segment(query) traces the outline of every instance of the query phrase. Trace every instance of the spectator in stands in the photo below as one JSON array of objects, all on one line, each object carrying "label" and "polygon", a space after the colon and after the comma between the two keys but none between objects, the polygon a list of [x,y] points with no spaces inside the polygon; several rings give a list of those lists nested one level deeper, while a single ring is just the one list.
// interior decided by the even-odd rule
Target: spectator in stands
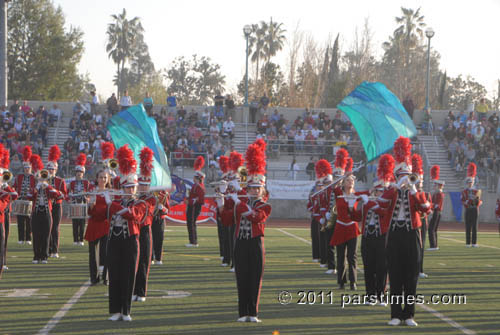
[{"label": "spectator in stands", "polygon": [[96,114],[98,110],[98,106],[100,103],[99,99],[95,91],[93,89],[91,92],[90,90],[91,100],[90,104],[91,106],[91,115],[96,115]]},{"label": "spectator in stands", "polygon": [[476,144],[480,142],[484,135],[485,131],[484,127],[482,126],[482,122],[479,122],[474,129],[472,134],[474,138],[474,141]]},{"label": "spectator in stands", "polygon": [[20,109],[19,101],[18,100],[14,100],[14,103],[10,106],[9,110],[11,114],[11,116],[15,116]]},{"label": "spectator in stands", "polygon": [[143,100],[143,104],[147,114],[149,115],[147,116],[152,116],[152,112],[154,104],[153,99],[150,95],[150,93],[148,92],[146,92],[145,97]]},{"label": "spectator in stands", "polygon": [[210,123],[210,113],[207,108],[205,108],[202,114],[201,121],[201,127],[205,129],[209,127],[208,126]]},{"label": "spectator in stands", "polygon": [[11,154],[11,160],[10,164],[9,169],[15,176],[22,172],[22,163],[20,159],[18,154],[14,153],[15,154]]},{"label": "spectator in stands", "polygon": [[476,107],[476,111],[478,114],[478,120],[481,120],[486,117],[487,112],[488,114],[489,108],[489,107],[486,102],[485,98],[481,98],[480,101],[480,102]]},{"label": "spectator in stands", "polygon": [[270,155],[270,157],[277,158],[278,156],[279,150],[279,146],[278,137],[277,137],[275,132],[273,131],[271,131],[267,137],[266,140],[267,140],[268,148]]},{"label": "spectator in stands", "polygon": [[279,114],[278,109],[275,109],[273,113],[270,118],[270,121],[273,122],[277,123],[280,119],[280,115]]},{"label": "spectator in stands", "polygon": [[116,97],[115,93],[112,93],[111,97],[108,98],[106,102],[107,110],[109,114],[113,115],[118,112],[119,108],[118,107],[118,101]]},{"label": "spectator in stands", "polygon": [[260,99],[260,103],[261,113],[266,113],[267,111],[268,106],[270,102],[269,98],[267,96],[265,92],[262,97]]},{"label": "spectator in stands", "polygon": [[268,128],[269,130],[270,124],[267,114],[267,113],[264,113],[257,123],[257,133],[262,135],[267,133]]},{"label": "spectator in stands", "polygon": [[290,166],[289,176],[294,180],[296,180],[298,173],[300,169],[299,165],[297,163],[295,158],[294,157]]},{"label": "spectator in stands", "polygon": [[315,161],[314,157],[311,156],[308,164],[305,169],[308,176],[309,176],[309,180],[314,180],[315,178]]},{"label": "spectator in stands", "polygon": [[132,104],[132,100],[130,96],[129,95],[127,90],[125,90],[120,100],[120,104],[121,108],[122,111],[128,109]]},{"label": "spectator in stands", "polygon": [[234,136],[233,132],[235,125],[233,121],[231,116],[229,116],[227,120],[224,122],[223,127],[223,136],[227,136],[232,140]]},{"label": "spectator in stands", "polygon": [[229,93],[226,97],[225,103],[226,107],[226,112],[225,114],[229,117],[234,118],[235,110],[235,104],[233,99],[231,95]]},{"label": "spectator in stands", "polygon": [[214,108],[215,116],[219,118],[224,118],[224,111],[223,107],[224,103],[224,97],[222,96],[220,91],[218,91],[217,90],[216,95],[214,98]]},{"label": "spectator in stands", "polygon": [[299,128],[296,133],[295,136],[294,140],[295,144],[295,150],[298,151],[302,151],[304,150],[304,146],[305,136],[303,130]]},{"label": "spectator in stands", "polygon": [[209,130],[211,138],[214,139],[218,138],[218,137],[220,133],[220,129],[217,124],[215,120],[212,120],[212,122]]},{"label": "spectator in stands", "polygon": [[256,123],[258,110],[259,110],[259,105],[260,107],[259,100],[256,98],[258,97],[254,95],[253,99],[252,100],[249,105],[249,122],[252,123]]},{"label": "spectator in stands", "polygon": [[170,92],[166,100],[166,101],[168,108],[168,112],[175,112],[177,108],[177,99],[173,92]]},{"label": "spectator in stands", "polygon": [[58,108],[57,104],[54,104],[52,108],[48,113],[49,126],[54,127],[54,123],[58,122],[62,114],[61,110]]},{"label": "spectator in stands", "polygon": [[425,110],[424,119],[425,127],[427,134],[432,136],[433,134],[433,128],[434,128],[432,120],[431,110],[432,109],[428,108]]},{"label": "spectator in stands", "polygon": [[415,108],[413,101],[409,95],[407,95],[403,102],[403,105],[408,114],[411,120],[412,119],[413,119],[414,108]]},{"label": "spectator in stands", "polygon": [[492,115],[488,118],[488,121],[492,127],[496,130],[498,128],[499,124],[499,118],[497,114],[497,111],[494,111]]},{"label": "spectator in stands", "polygon": [[316,139],[313,135],[311,130],[309,130],[305,138],[306,150],[308,152],[313,152],[315,151],[316,143]]},{"label": "spectator in stands", "polygon": [[177,111],[177,122],[179,125],[180,121],[185,121],[186,115],[187,113],[184,107],[184,106],[181,105],[179,109]]},{"label": "spectator in stands", "polygon": [[464,152],[466,160],[464,166],[469,164],[471,162],[475,163],[476,153],[476,152],[472,144],[469,144]]},{"label": "spectator in stands", "polygon": [[475,127],[477,123],[474,113],[475,112],[470,112],[468,117],[465,122],[466,127],[468,130],[470,125],[470,129],[476,128]]}]

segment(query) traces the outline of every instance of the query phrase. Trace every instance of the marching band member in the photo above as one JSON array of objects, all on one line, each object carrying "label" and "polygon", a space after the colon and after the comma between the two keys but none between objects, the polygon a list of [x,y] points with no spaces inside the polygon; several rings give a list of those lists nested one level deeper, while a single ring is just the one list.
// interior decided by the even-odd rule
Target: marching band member
[{"label": "marching band member", "polygon": [[41,263],[46,265],[49,254],[49,242],[52,223],[52,217],[51,213],[52,207],[52,200],[56,200],[62,196],[61,192],[58,191],[48,184],[49,174],[47,170],[43,170],[43,164],[39,155],[33,154],[30,159],[31,165],[37,177],[37,184],[31,197],[27,198],[33,201],[33,207],[31,220],[33,235],[33,246],[34,254],[33,263],[36,264]]},{"label": "marching band member", "polygon": [[228,176],[229,181],[227,185],[226,196],[225,198],[217,198],[218,209],[221,214],[221,220],[224,227],[225,245],[224,249],[225,253],[223,263],[230,265],[230,272],[234,272],[234,256],[235,222],[235,213],[236,205],[233,198],[238,197],[239,202],[247,202],[248,198],[244,197],[248,194],[245,189],[241,187],[241,183],[246,181],[246,176],[241,174],[244,161],[242,154],[235,151],[230,153],[229,160],[229,167],[231,171]]},{"label": "marching band member", "polygon": [[[356,219],[362,223],[361,228],[362,239],[361,246],[361,250],[364,267],[364,274],[366,290],[366,296],[371,297],[376,296],[381,306],[386,306],[386,302],[383,298],[386,292],[387,275],[386,258],[386,249],[385,244],[388,227],[387,220],[384,219],[385,210],[380,207],[377,201],[370,200],[367,195],[361,195],[362,201],[362,205],[358,207],[356,214]],[[378,180],[374,183],[373,190],[373,197],[380,197],[383,193],[393,174],[394,166],[394,158],[389,154],[385,154],[380,157],[377,170]],[[368,301],[373,304],[376,301]]]},{"label": "marching band member", "polygon": [[138,181],[139,185],[138,190],[140,194],[138,198],[146,203],[146,212],[143,220],[140,225],[139,244],[139,258],[137,272],[135,282],[134,293],[132,297],[132,301],[144,302],[146,299],[148,278],[150,269],[152,252],[151,237],[151,226],[153,218],[153,212],[157,205],[157,200],[153,194],[149,191],[151,180],[151,175],[153,167],[153,152],[149,147],[144,147],[140,153],[140,175]]},{"label": "marching band member", "polygon": [[4,228],[5,232],[3,253],[3,269],[6,270],[8,269],[7,264],[7,250],[8,240],[10,229],[10,213],[12,209],[11,203],[18,199],[18,194],[13,187],[9,186],[8,182],[9,182],[12,177],[12,173],[8,170],[10,163],[10,152],[4,146],[3,149],[0,149],[0,170],[3,176],[2,180],[1,189],[4,191],[9,193],[9,202],[7,206],[4,211]]},{"label": "marching band member", "polygon": [[[220,169],[222,173],[221,179],[218,182],[218,184],[215,188],[215,193],[220,195],[224,195],[227,190],[227,185],[229,170],[229,158],[225,156],[219,156],[218,160]],[[221,216],[219,211],[217,208],[216,215],[217,228],[218,236],[220,257],[222,261],[221,265],[225,267],[229,265],[226,263],[227,259],[224,259],[225,251],[224,252],[225,242],[225,231]]]},{"label": "marching band member", "polygon": [[203,156],[198,156],[194,162],[194,166],[195,174],[193,178],[194,183],[190,191],[189,196],[187,200],[187,207],[186,214],[188,234],[189,238],[189,242],[185,247],[198,247],[197,232],[197,227],[196,222],[199,215],[202,207],[204,203],[205,192],[205,188],[203,183],[205,175],[201,170],[204,166],[205,162]]},{"label": "marching band member", "polygon": [[[422,194],[424,200],[430,204],[432,210],[432,196],[428,193],[423,190],[424,175],[423,166],[423,162],[420,154],[413,154],[411,159],[412,163],[412,173],[418,176],[418,180],[416,184],[417,191]],[[422,249],[421,252],[421,256],[419,278],[426,278],[429,276],[424,273],[423,267],[426,236],[426,234],[428,227],[428,222],[429,212],[421,212],[420,217],[422,225],[420,230],[421,236],[421,245]]]},{"label": "marching band member", "polygon": [[[88,197],[81,195],[81,193],[91,192],[92,186],[88,180],[83,179],[85,172],[86,156],[84,153],[80,153],[76,159],[76,163],[75,170],[76,170],[75,179],[70,182],[69,192],[69,197],[73,204],[80,204],[88,202]],[[84,240],[85,220],[84,218],[82,219],[72,219],[73,235],[74,245],[84,245],[83,238]]]},{"label": "marching band member", "polygon": [[265,260],[264,237],[265,222],[271,213],[271,206],[266,201],[268,196],[265,188],[266,178],[266,166],[265,145],[252,143],[247,149],[245,158],[248,173],[247,190],[249,197],[248,202],[241,202],[235,193],[231,196],[236,205],[235,214],[235,222],[236,226],[235,233],[234,260],[238,293],[239,317],[237,321],[242,322],[262,322],[258,318],[258,309],[261,285]]},{"label": "marching band member", "polygon": [[[18,196],[17,192],[13,188],[8,185],[8,181],[12,178],[12,175],[8,169],[10,164],[10,153],[0,142],[0,174],[2,174],[1,192],[9,193],[8,194],[8,198],[4,200],[8,202],[3,212],[4,213],[3,226],[3,239],[0,235],[0,242],[4,241],[3,242],[3,248],[0,244],[0,276],[2,271],[3,270],[7,270],[7,248],[9,233],[11,202],[16,200]],[[4,193],[0,193],[1,194],[5,197]],[[0,229],[2,228],[0,225]]]},{"label": "marching band member", "polygon": [[311,228],[312,254],[313,262],[319,262],[321,258],[322,264],[326,264],[326,256],[319,251],[323,248],[320,248],[320,224],[319,222],[321,218],[320,207],[320,194],[314,194],[322,189],[322,180],[328,173],[331,174],[332,172],[331,166],[329,162],[323,159],[319,160],[315,165],[316,182],[310,192],[307,207],[308,211],[311,212]]},{"label": "marching band member", "polygon": [[[355,212],[357,208],[357,195],[354,190],[355,180],[355,176],[351,174],[345,177],[342,186],[337,187],[332,190],[336,196],[336,203],[337,215],[335,229],[329,245],[336,247],[337,255],[337,263],[338,271],[337,273],[339,288],[344,290],[344,285],[347,281],[347,272],[345,268],[346,258],[349,268],[350,290],[356,290],[357,274],[357,238],[360,233],[358,223],[355,219]],[[345,173],[350,173],[353,165],[352,158],[348,156],[345,168]]]},{"label": "marching band member", "polygon": [[116,190],[120,190],[120,178],[117,174],[116,169],[118,167],[118,163],[116,159],[114,159],[115,148],[113,142],[101,142],[101,159],[104,167],[108,173],[110,177],[111,183],[112,188]]},{"label": "marching band member", "polygon": [[477,243],[477,232],[479,212],[479,208],[482,204],[481,195],[481,190],[474,188],[475,179],[477,172],[477,166],[472,162],[468,164],[466,182],[467,188],[461,192],[461,200],[465,209],[465,214],[464,216],[466,232],[466,247],[471,247],[471,242],[473,247],[479,247]]},{"label": "marching band member", "polygon": [[59,227],[62,215],[62,204],[63,198],[67,197],[67,187],[64,179],[56,176],[58,165],[58,161],[61,155],[60,149],[57,145],[53,145],[49,150],[47,169],[49,172],[49,184],[55,189],[61,192],[61,197],[53,201],[51,214],[52,216],[52,226],[49,247],[49,257],[59,258]]},{"label": "marching band member", "polygon": [[431,178],[434,184],[435,190],[434,194],[432,196],[433,212],[428,231],[430,248],[426,249],[429,251],[439,250],[438,244],[437,233],[438,228],[440,221],[444,198],[443,188],[446,182],[439,180],[440,165],[435,165],[430,169]]},{"label": "marching band member", "polygon": [[152,245],[153,243],[152,254],[153,264],[159,265],[163,264],[162,262],[163,252],[163,248],[165,225],[166,218],[170,207],[169,202],[169,192],[165,191],[159,191],[155,196],[157,200],[157,204],[153,214],[153,221],[151,226],[152,234]]},{"label": "marching band member", "polygon": [[97,172],[96,191],[97,194],[90,197],[88,211],[89,217],[87,227],[84,238],[88,241],[89,249],[89,265],[91,285],[95,285],[102,279],[104,284],[107,285],[107,269],[106,258],[108,234],[110,229],[107,213],[108,206],[111,204],[111,198],[108,192],[111,187],[110,182],[111,179],[106,169],[102,169]]},{"label": "marching band member", "polygon": [[[23,165],[23,174],[17,175],[13,187],[19,195],[19,200],[28,200],[28,198],[32,196],[36,183],[35,177],[32,173],[32,167],[30,161],[32,154],[31,146],[25,146],[22,151]],[[17,215],[18,235],[18,243],[21,244],[26,243],[31,245],[31,235],[32,231],[31,224],[31,220],[30,216],[24,215]]]},{"label": "marching band member", "polygon": [[[408,297],[415,297],[421,256],[421,236],[419,230],[421,226],[420,212],[429,212],[430,204],[425,201],[422,193],[417,191],[415,182],[410,178],[411,170],[411,144],[409,138],[399,137],[394,144],[394,153],[397,164],[395,170],[397,185],[386,190],[379,202],[380,206],[387,209],[385,218],[389,223],[389,227],[386,247],[387,263],[389,272],[391,303],[391,319],[387,324],[395,326],[400,324],[403,319],[408,326],[418,326],[414,319],[415,310],[414,299]],[[401,306],[401,300],[396,298],[404,295],[404,310]]]},{"label": "marching band member", "polygon": [[122,198],[114,201],[109,206],[108,215],[108,219],[110,223],[110,229],[108,243],[109,284],[109,313],[113,315],[108,320],[115,321],[121,320],[126,321],[132,321],[130,314],[133,290],[134,286],[137,267],[139,247],[138,236],[140,232],[140,226],[144,219],[148,205],[142,200],[136,200],[135,196],[137,187],[137,177],[136,172],[137,164],[133,156],[132,150],[126,144],[118,149],[117,157],[119,162],[119,168],[122,176],[121,183],[124,194]]}]

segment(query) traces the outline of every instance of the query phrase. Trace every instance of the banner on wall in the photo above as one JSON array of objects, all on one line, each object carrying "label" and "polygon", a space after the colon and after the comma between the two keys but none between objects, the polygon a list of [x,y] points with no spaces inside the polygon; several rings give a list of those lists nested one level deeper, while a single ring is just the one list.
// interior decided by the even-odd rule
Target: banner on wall
[{"label": "banner on wall", "polygon": [[[200,214],[197,219],[197,223],[209,223],[211,222],[216,223],[216,212],[217,206],[214,198],[205,198],[205,202],[201,209]],[[186,223],[186,212],[187,206],[183,201],[171,207],[168,212],[167,217],[170,220],[179,223]]]},{"label": "banner on wall", "polygon": [[314,181],[305,181],[283,180],[267,180],[266,186],[270,194],[270,199],[277,199],[300,200],[308,200],[309,194],[315,183]]}]

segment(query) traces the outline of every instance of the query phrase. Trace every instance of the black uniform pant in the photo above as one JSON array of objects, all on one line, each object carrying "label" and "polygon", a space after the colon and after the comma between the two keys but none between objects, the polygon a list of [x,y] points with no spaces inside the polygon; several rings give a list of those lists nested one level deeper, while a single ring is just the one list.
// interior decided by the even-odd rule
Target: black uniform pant
[{"label": "black uniform pant", "polygon": [[153,259],[157,261],[161,261],[163,252],[164,233],[165,227],[165,219],[160,218],[160,216],[154,216],[151,228],[152,232],[153,255]]},{"label": "black uniform pant", "polygon": [[197,239],[197,230],[196,221],[201,211],[202,204],[196,204],[194,205],[188,205],[187,208],[186,216],[187,220],[187,226],[189,239],[189,243],[192,244],[198,244]]},{"label": "black uniform pant", "polygon": [[7,208],[4,213],[4,227],[5,235],[3,253],[3,265],[6,265],[7,263],[7,253],[8,239],[10,231],[10,210]]},{"label": "black uniform pant", "polygon": [[477,243],[477,238],[478,216],[478,211],[477,207],[474,207],[470,208],[466,208],[465,213],[465,217],[466,239],[466,244],[468,245]]},{"label": "black uniform pant", "polygon": [[441,212],[435,210],[433,213],[428,230],[430,248],[437,248],[438,246],[437,232],[440,221],[441,216]]},{"label": "black uniform pant", "polygon": [[222,263],[223,263],[227,264],[234,268],[234,248],[235,236],[234,238],[235,232],[235,225],[230,225],[232,226],[224,226],[224,234],[223,232],[224,240],[224,252],[223,259]]},{"label": "black uniform pant", "polygon": [[422,225],[420,230],[421,234],[421,254],[420,269],[419,267],[420,273],[424,273],[423,267],[424,259],[424,253],[426,237],[426,233],[428,228],[428,216],[424,216],[426,217],[422,217],[421,220]]},{"label": "black uniform pant", "polygon": [[18,236],[18,241],[31,241],[32,228],[31,227],[31,219],[29,216],[25,216],[17,215]]},{"label": "black uniform pant", "polygon": [[85,219],[72,219],[73,234],[73,238],[74,242],[83,242],[84,238],[85,224]]},{"label": "black uniform pant", "polygon": [[265,260],[264,237],[259,236],[248,240],[235,239],[234,260],[238,294],[239,316],[257,316],[260,293]]},{"label": "black uniform pant", "polygon": [[106,258],[107,242],[108,236],[106,235],[93,241],[89,241],[89,261],[90,279],[92,284],[98,283],[100,281],[98,267],[103,265],[104,271],[103,269],[102,279],[105,280],[106,278]]},{"label": "black uniform pant", "polygon": [[[334,226],[330,227],[332,228],[327,228],[326,227],[324,231],[320,231],[319,236],[319,242],[320,264],[328,264],[328,269],[335,269],[335,254],[334,247],[330,246],[330,242],[334,232]],[[318,226],[321,227],[321,225]]]},{"label": "black uniform pant", "polygon": [[62,206],[63,205],[54,203],[52,207],[52,227],[50,237],[49,250],[49,254],[53,254],[58,253],[59,245],[59,227],[61,219],[62,213]]},{"label": "black uniform pant", "polygon": [[370,296],[375,294],[379,299],[385,294],[387,277],[386,256],[385,245],[386,239],[386,235],[378,236],[372,235],[362,236],[361,250],[364,267],[364,275],[366,290],[366,294]]},{"label": "black uniform pant", "polygon": [[5,257],[4,258],[5,248],[5,228],[4,223],[0,223],[0,278],[3,270],[4,261]]},{"label": "black uniform pant", "polygon": [[338,271],[337,275],[339,284],[343,284],[347,282],[347,271],[345,267],[346,259],[347,258],[349,276],[349,280],[351,284],[356,283],[357,279],[357,253],[356,255],[357,247],[357,238],[353,238],[344,243],[336,246],[337,252],[337,267]]},{"label": "black uniform pant", "polygon": [[139,238],[139,248],[140,248],[138,265],[136,277],[135,282],[134,294],[141,297],[145,297],[147,292],[147,285],[149,273],[151,262],[152,249],[151,240],[151,228],[149,225],[141,228]]},{"label": "black uniform pant", "polygon": [[312,251],[312,258],[315,259],[320,259],[320,225],[317,219],[313,218],[311,221],[310,232],[311,230]]},{"label": "black uniform pant", "polygon": [[32,214],[31,224],[33,232],[33,241],[34,259],[39,261],[48,259],[49,249],[49,245],[50,233],[52,222],[52,217],[49,210],[47,208],[45,211],[37,210]]},{"label": "black uniform pant", "polygon": [[217,228],[219,247],[219,253],[222,258],[224,255],[224,226],[222,225],[222,221],[219,214],[217,212],[216,218]]},{"label": "black uniform pant", "polygon": [[137,265],[139,248],[138,235],[124,237],[123,233],[120,234],[121,228],[112,228],[108,243],[108,251],[107,255],[109,268],[109,310],[110,314],[121,313],[125,315],[130,315],[132,296],[135,280]]},{"label": "black uniform pant", "polygon": [[[414,299],[416,299],[416,291],[421,254],[420,230],[410,229],[409,231],[404,227],[389,231],[386,253],[388,269],[389,269],[391,318],[397,318],[403,320],[414,317],[415,311]],[[403,310],[402,306],[403,301],[405,305]]]}]

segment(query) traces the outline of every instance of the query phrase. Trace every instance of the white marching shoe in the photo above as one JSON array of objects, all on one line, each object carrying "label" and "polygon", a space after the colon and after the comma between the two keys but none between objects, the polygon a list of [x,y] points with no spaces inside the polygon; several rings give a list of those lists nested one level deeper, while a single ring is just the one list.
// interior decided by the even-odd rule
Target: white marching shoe
[{"label": "white marching shoe", "polygon": [[470,248],[472,246],[470,244],[466,244],[466,248]]},{"label": "white marching shoe", "polygon": [[233,272],[234,273],[235,272],[235,268],[234,267],[230,269],[229,272]]},{"label": "white marching shoe", "polygon": [[132,317],[131,319],[130,315],[122,315],[122,320],[128,322],[132,321]]},{"label": "white marching shoe", "polygon": [[420,273],[419,274],[419,278],[427,278],[428,276],[428,275],[422,272]]},{"label": "white marching shoe", "polygon": [[33,264],[37,264],[40,262],[37,260],[33,260],[32,262]]},{"label": "white marching shoe", "polygon": [[338,272],[334,269],[330,269],[325,272],[327,274],[335,274]]},{"label": "white marching shoe", "polygon": [[427,251],[435,251],[439,250],[439,247],[434,247],[436,248],[429,248],[425,250]]},{"label": "white marching shoe", "polygon": [[157,260],[155,264],[158,265],[162,265],[163,264],[161,260]]},{"label": "white marching shoe", "polygon": [[30,241],[26,241],[26,244],[31,245],[32,245],[32,242]]},{"label": "white marching shoe", "polygon": [[238,317],[237,322],[247,322],[249,321],[249,317],[248,316],[244,316],[239,318]]},{"label": "white marching shoe", "polygon": [[313,259],[314,264],[315,263],[319,263],[320,260],[318,259]]},{"label": "white marching shoe", "polygon": [[141,302],[145,302],[146,301],[146,297],[144,297],[138,296],[136,300],[136,301]]},{"label": "white marching shoe", "polygon": [[391,319],[388,323],[388,325],[393,326],[397,326],[401,324],[401,320],[397,318],[395,318]]},{"label": "white marching shoe", "polygon": [[474,248],[478,248],[480,246],[477,244],[472,244],[473,249]]},{"label": "white marching shoe", "polygon": [[138,297],[137,295],[133,295],[132,297],[132,301],[137,301]]},{"label": "white marching shoe", "polygon": [[405,320],[405,324],[408,326],[418,326],[418,324],[413,320],[415,319],[410,318]]},{"label": "white marching shoe", "polygon": [[225,263],[222,263],[221,265],[222,267],[226,267],[230,264]]},{"label": "white marching shoe", "polygon": [[254,322],[258,323],[262,322],[260,319],[255,316],[250,316],[249,319],[250,322]]},{"label": "white marching shoe", "polygon": [[320,267],[323,268],[327,267],[327,264],[320,264]]},{"label": "white marching shoe", "polygon": [[122,318],[122,314],[120,313],[117,313],[113,314],[110,318],[109,316],[108,320],[113,321],[117,321],[121,319]]}]

